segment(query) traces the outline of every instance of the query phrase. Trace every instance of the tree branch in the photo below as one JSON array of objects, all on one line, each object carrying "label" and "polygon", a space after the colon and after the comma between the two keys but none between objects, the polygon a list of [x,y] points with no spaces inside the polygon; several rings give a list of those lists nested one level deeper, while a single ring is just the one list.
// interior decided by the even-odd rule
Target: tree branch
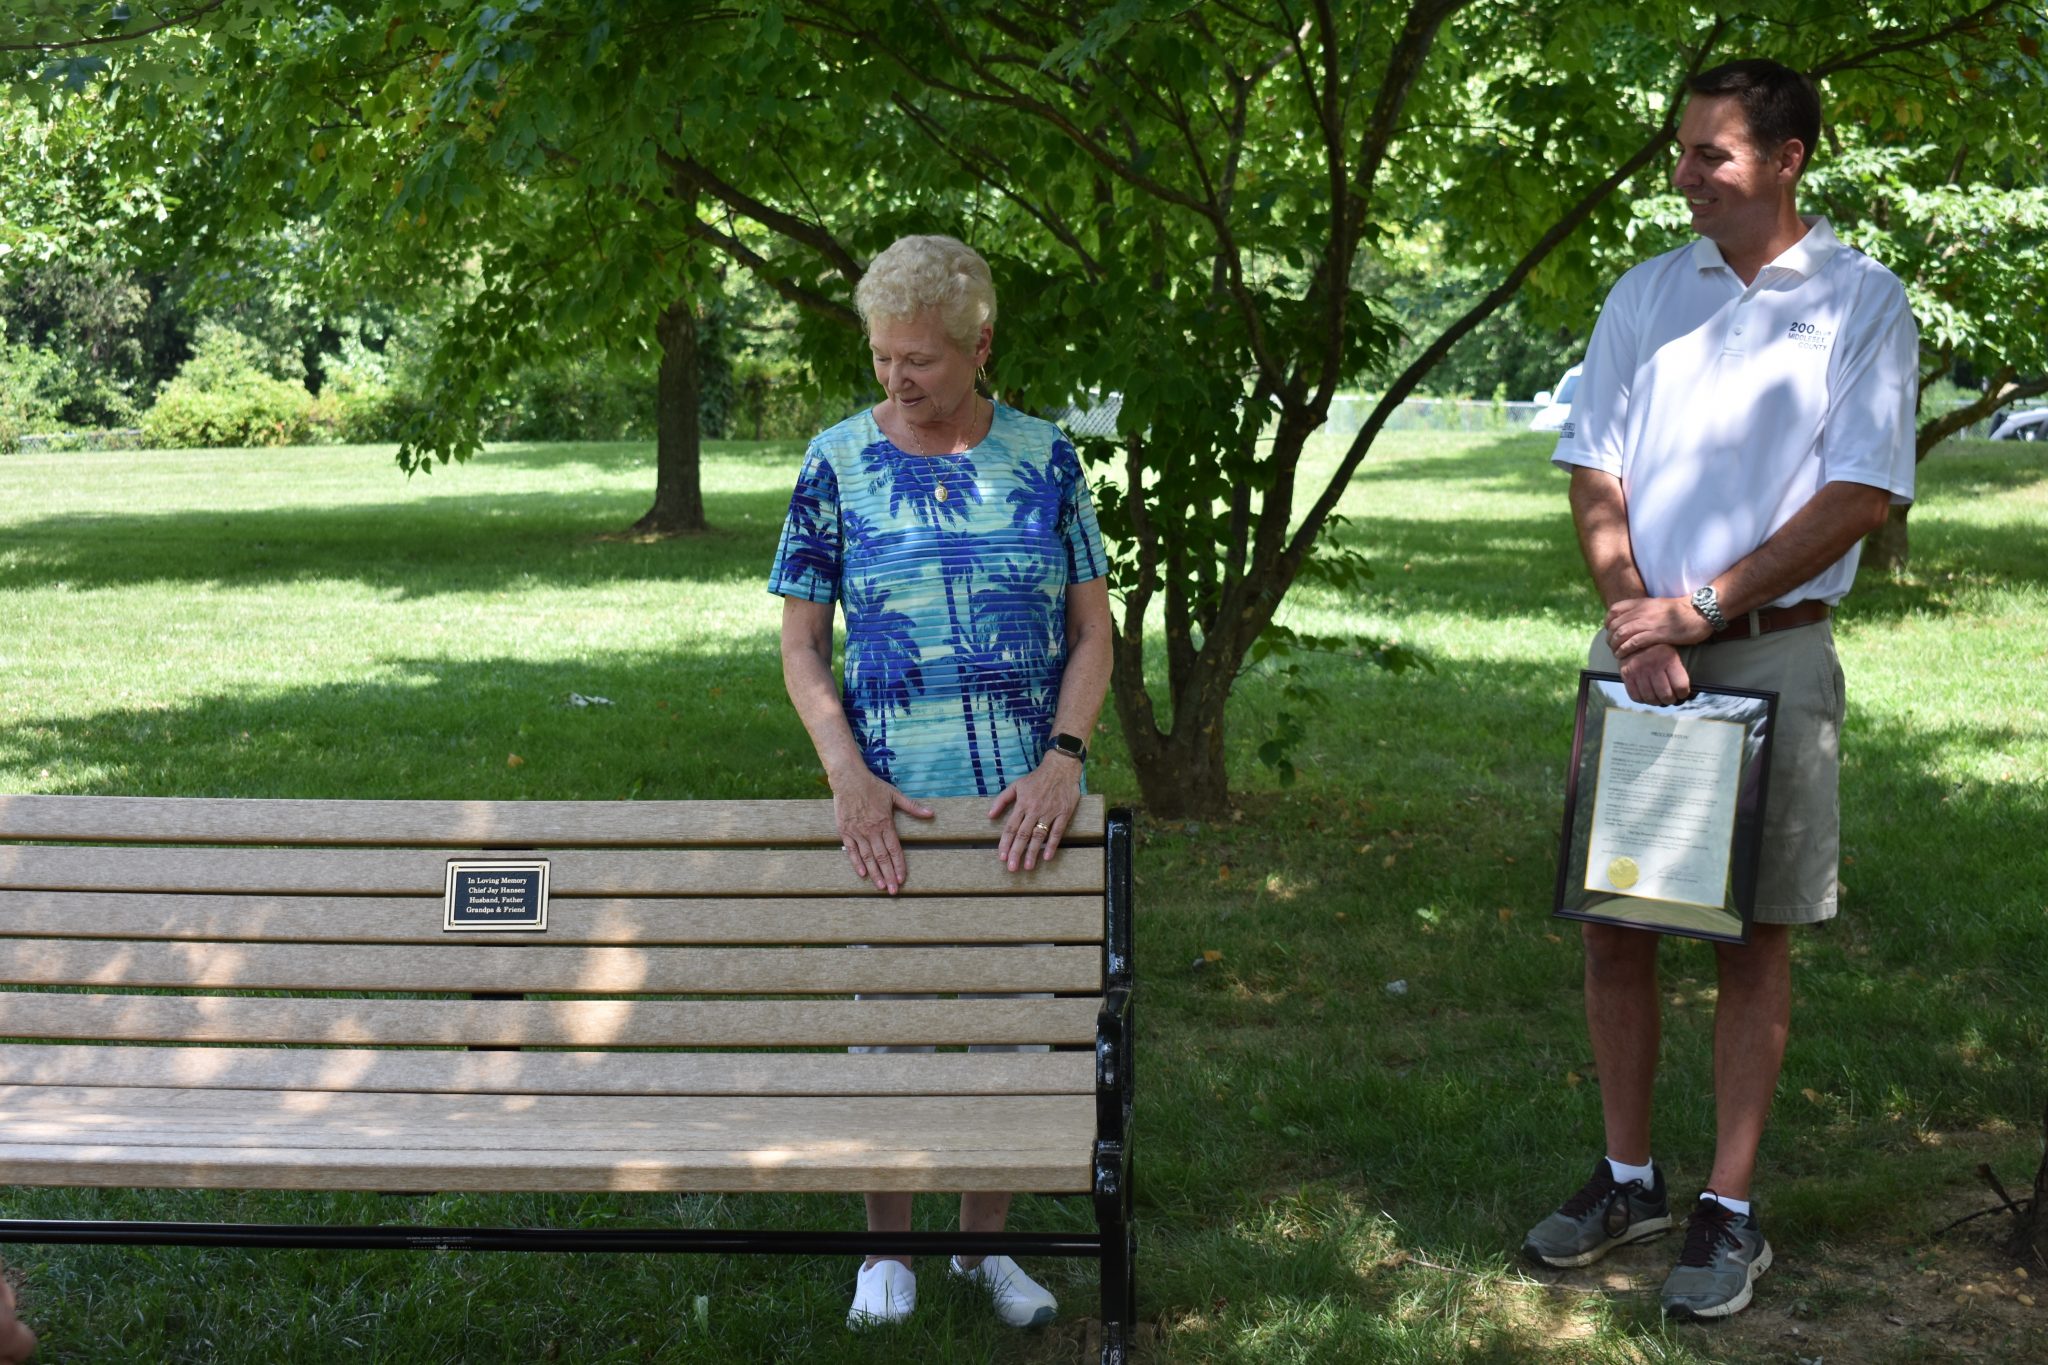
[{"label": "tree branch", "polygon": [[692,157],[680,157],[662,148],[655,153],[661,165],[690,185],[781,236],[812,249],[851,283],[859,283],[865,269],[828,230],[753,198],[720,177]]},{"label": "tree branch", "polygon": [[[1048,208],[1029,200],[1013,187],[1023,180],[998,157],[979,147],[972,148],[973,158],[949,141],[937,121],[896,92],[892,92],[891,100],[931,142],[985,186],[1019,206],[1072,252],[1093,281],[1099,282],[1106,275],[1100,262],[1090,253],[1070,226]],[[999,181],[984,168],[991,166],[1003,172],[1009,179]]]},{"label": "tree branch", "polygon": [[722,232],[692,215],[685,228],[689,236],[712,246],[746,268],[780,296],[815,314],[840,324],[859,334],[863,330],[860,318],[852,308],[828,296],[803,286],[775,269],[771,262],[733,235]]},{"label": "tree branch", "polygon": [[1941,441],[2014,402],[2048,392],[2048,377],[2040,377],[2015,383],[2011,382],[2012,370],[2008,365],[1988,386],[1985,393],[1975,400],[1921,424],[1916,431],[1916,462],[1923,459]]},{"label": "tree branch", "polygon": [[1244,278],[1242,256],[1227,216],[1216,202],[1202,200],[1172,187],[1136,169],[1132,158],[1122,157],[1077,124],[1064,110],[1005,82],[990,69],[990,60],[968,51],[942,22],[934,27],[952,55],[992,89],[982,90],[947,82],[884,41],[881,34],[857,28],[841,15],[837,25],[793,16],[791,22],[808,24],[859,43],[893,62],[918,84],[965,101],[1006,108],[1048,124],[1088,157],[1157,202],[1188,211],[1212,227],[1229,292],[1246,325],[1249,349],[1258,374],[1278,386],[1286,381],[1286,370],[1272,355],[1264,320]]},{"label": "tree branch", "polygon": [[1419,0],[1410,11],[1401,35],[1392,52],[1361,141],[1361,153],[1353,193],[1363,202],[1369,203],[1381,168],[1397,129],[1399,118],[1442,23],[1471,0]]},{"label": "tree branch", "polygon": [[1584,222],[1616,189],[1658,156],[1669,143],[1676,130],[1678,102],[1675,98],[1662,123],[1618,169],[1587,191],[1514,265],[1502,282],[1453,323],[1395,379],[1358,432],[1329,483],[1295,533],[1283,555],[1290,576],[1305,561],[1318,532],[1386,421],[1450,348],[1516,294],[1526,277]]},{"label": "tree branch", "polygon": [[227,0],[209,0],[189,12],[131,32],[50,43],[0,44],[0,52],[32,52],[51,53],[80,48],[136,41],[160,31],[190,23],[223,6]]},{"label": "tree branch", "polygon": [[1515,264],[1499,284],[1449,327],[1395,379],[1352,441],[1331,480],[1303,520],[1280,557],[1283,582],[1290,582],[1307,558],[1315,540],[1359,464],[1394,411],[1455,344],[1513,297],[1529,274],[1590,217],[1594,210],[1625,182],[1656,158],[1674,136],[1685,95],[1685,81],[1699,70],[1716,45],[1727,20],[1718,18],[1701,42],[1667,106],[1663,120],[1642,145],[1613,172],[1582,195]]},{"label": "tree branch", "polygon": [[1981,27],[1995,14],[2008,6],[2009,0],[1989,0],[1985,4],[1937,29],[1918,31],[1894,29],[1872,36],[1881,39],[1867,48],[1827,59],[1808,69],[1805,75],[1816,81],[1840,71],[1855,69],[1895,53],[1920,51],[1945,38]]}]

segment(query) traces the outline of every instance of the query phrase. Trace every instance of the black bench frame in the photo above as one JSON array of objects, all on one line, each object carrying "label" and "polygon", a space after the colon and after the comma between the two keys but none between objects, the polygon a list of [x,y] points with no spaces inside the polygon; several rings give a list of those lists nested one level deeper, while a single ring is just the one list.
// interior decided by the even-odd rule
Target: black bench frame
[{"label": "black bench frame", "polygon": [[1130,1126],[1134,1096],[1132,811],[1112,807],[1105,825],[1104,1003],[1098,1014],[1096,1042],[1096,1135],[1092,1174],[1097,1233],[883,1233],[828,1230],[756,1231],[645,1228],[551,1229],[196,1223],[139,1221],[0,1219],[0,1244],[78,1244],[272,1248],[596,1252],[981,1255],[990,1254],[1098,1258],[1100,1265],[1103,1365],[1128,1365],[1136,1326],[1135,1257]]}]

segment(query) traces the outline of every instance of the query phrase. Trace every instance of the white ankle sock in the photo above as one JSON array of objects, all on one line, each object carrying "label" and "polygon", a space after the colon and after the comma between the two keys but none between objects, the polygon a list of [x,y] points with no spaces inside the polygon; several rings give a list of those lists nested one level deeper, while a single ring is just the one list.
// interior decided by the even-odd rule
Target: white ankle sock
[{"label": "white ankle sock", "polygon": [[1706,1191],[1701,1194],[1701,1200],[1713,1200],[1735,1214],[1746,1216],[1751,1213],[1751,1201],[1730,1198],[1711,1191]]},{"label": "white ankle sock", "polygon": [[1633,1165],[1621,1162],[1609,1155],[1606,1160],[1616,1184],[1626,1185],[1630,1180],[1639,1180],[1646,1190],[1654,1186],[1654,1162],[1638,1165]]}]

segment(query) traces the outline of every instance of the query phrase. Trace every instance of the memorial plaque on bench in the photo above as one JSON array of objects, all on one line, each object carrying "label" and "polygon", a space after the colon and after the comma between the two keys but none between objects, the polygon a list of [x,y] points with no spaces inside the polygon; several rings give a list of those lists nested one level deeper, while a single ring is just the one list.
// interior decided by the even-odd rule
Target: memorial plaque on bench
[{"label": "memorial plaque on bench", "polygon": [[548,861],[544,860],[490,860],[450,861],[447,866],[444,930],[453,932],[545,931],[548,889]]}]

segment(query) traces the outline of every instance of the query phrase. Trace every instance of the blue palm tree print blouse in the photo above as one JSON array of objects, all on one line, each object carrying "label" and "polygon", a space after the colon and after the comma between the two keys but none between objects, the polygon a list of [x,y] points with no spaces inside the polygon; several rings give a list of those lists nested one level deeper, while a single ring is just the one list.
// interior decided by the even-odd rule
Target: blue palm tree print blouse
[{"label": "blue palm tree print blouse", "polygon": [[842,704],[870,770],[914,798],[995,794],[1037,766],[1050,731],[1066,659],[1066,589],[1108,572],[1099,529],[1075,448],[1055,425],[998,404],[987,436],[970,451],[936,457],[905,452],[888,440],[869,410],[850,417],[812,440],[796,484],[768,584],[771,594],[842,606],[846,634]]}]

